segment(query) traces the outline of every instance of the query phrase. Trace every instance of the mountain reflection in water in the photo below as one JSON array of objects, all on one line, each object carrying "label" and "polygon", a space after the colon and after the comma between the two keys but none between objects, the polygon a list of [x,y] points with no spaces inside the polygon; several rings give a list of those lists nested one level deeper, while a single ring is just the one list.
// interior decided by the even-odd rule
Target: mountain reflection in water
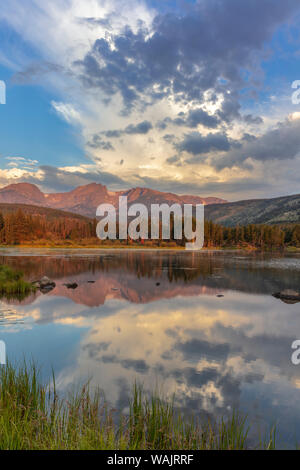
[{"label": "mountain reflection in water", "polygon": [[[176,405],[195,414],[223,415],[237,408],[247,413],[257,429],[262,432],[276,421],[280,432],[280,442],[294,445],[296,438],[300,443],[300,368],[291,363],[291,343],[300,337],[300,304],[288,305],[272,297],[272,293],[287,288],[297,290],[300,285],[300,259],[294,256],[278,257],[270,255],[215,252],[92,252],[48,251],[40,252],[4,251],[0,261],[22,270],[28,280],[36,280],[45,275],[56,281],[56,288],[47,295],[39,293],[26,299],[22,303],[1,301],[0,316],[0,339],[6,340],[9,356],[21,357],[24,352],[33,356],[43,367],[44,375],[53,366],[58,377],[58,385],[62,389],[93,376],[93,383],[99,385],[118,409],[127,410],[130,386],[136,379],[144,383],[146,390],[160,385],[166,393],[176,392]],[[77,289],[67,289],[63,283],[78,283]]]}]

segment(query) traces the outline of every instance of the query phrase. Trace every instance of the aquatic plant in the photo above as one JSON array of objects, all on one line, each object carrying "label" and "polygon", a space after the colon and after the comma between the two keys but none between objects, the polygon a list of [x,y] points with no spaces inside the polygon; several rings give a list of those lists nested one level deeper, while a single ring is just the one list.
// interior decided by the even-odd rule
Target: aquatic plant
[{"label": "aquatic plant", "polygon": [[[44,386],[40,380],[39,371],[34,363],[24,363],[16,367],[10,363],[0,369],[0,449],[75,449],[124,450],[151,449],[155,450],[238,449],[247,449],[248,428],[245,419],[236,412],[228,419],[213,423],[208,420],[201,422],[194,417],[187,418],[174,408],[174,401],[167,400],[155,393],[149,397],[140,385],[134,385],[130,399],[128,415],[117,414],[107,403],[102,393],[98,390],[92,393],[88,384],[66,397],[60,398],[57,393],[54,376],[51,384]],[[273,434],[269,441],[263,444],[259,443],[257,447],[274,448]]]},{"label": "aquatic plant", "polygon": [[0,297],[11,298],[16,298],[21,299],[25,297],[30,293],[35,292],[36,288],[34,285],[28,282],[24,281],[22,272],[13,270],[12,268],[6,265],[0,265]]}]

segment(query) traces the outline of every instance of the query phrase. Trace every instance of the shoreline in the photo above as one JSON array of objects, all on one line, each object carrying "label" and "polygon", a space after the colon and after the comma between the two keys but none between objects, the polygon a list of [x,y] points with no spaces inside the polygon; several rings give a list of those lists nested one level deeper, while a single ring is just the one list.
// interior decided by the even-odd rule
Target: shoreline
[{"label": "shoreline", "polygon": [[9,250],[23,251],[42,250],[51,250],[72,251],[77,250],[82,251],[86,250],[93,251],[113,251],[115,252],[128,251],[149,252],[147,251],[186,252],[196,253],[219,252],[237,252],[254,253],[289,254],[300,254],[300,248],[294,247],[287,247],[282,250],[263,250],[256,248],[238,247],[240,246],[232,247],[206,247],[200,250],[186,250],[185,247],[161,247],[145,246],[141,247],[137,246],[111,246],[107,245],[102,246],[90,245],[85,246],[81,245],[68,246],[56,245],[51,246],[43,245],[0,245],[0,253]]}]

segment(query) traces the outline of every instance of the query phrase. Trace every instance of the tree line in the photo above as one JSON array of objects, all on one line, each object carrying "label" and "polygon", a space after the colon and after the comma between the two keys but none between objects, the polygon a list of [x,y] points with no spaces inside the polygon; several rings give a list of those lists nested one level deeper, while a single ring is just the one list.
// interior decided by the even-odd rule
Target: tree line
[{"label": "tree line", "polygon": [[[96,236],[97,219],[91,220],[62,217],[49,219],[44,215],[38,215],[26,214],[20,208],[16,212],[4,214],[0,213],[0,243],[6,245],[15,245],[42,240],[57,241],[65,241],[69,240],[75,242],[90,241],[97,244],[115,244],[112,240],[100,241]],[[283,226],[279,225],[250,224],[245,226],[227,227],[209,221],[205,221],[204,233],[205,237],[205,247],[224,247],[247,246],[262,249],[282,249],[286,246],[300,247],[300,224]],[[187,240],[174,240],[173,225],[171,219],[171,235],[170,240],[146,240],[133,241],[129,239],[120,241],[116,239],[115,243],[130,244],[141,244],[157,246],[177,245],[184,246]]]}]

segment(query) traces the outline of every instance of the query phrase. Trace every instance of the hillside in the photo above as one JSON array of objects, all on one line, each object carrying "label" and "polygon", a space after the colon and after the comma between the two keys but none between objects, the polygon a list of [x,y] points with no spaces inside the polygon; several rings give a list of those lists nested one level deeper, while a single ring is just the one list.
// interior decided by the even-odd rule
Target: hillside
[{"label": "hillside", "polygon": [[209,205],[205,209],[205,219],[227,226],[254,224],[281,224],[300,223],[300,194],[289,196],[270,199],[247,200],[230,203]]},{"label": "hillside", "polygon": [[38,206],[32,205],[22,204],[18,204],[0,203],[0,212],[4,215],[16,213],[20,209],[25,215],[29,215],[40,216],[44,218],[49,222],[54,221],[60,218],[67,220],[74,221],[88,222],[90,219],[86,217],[76,214],[70,212]]}]

